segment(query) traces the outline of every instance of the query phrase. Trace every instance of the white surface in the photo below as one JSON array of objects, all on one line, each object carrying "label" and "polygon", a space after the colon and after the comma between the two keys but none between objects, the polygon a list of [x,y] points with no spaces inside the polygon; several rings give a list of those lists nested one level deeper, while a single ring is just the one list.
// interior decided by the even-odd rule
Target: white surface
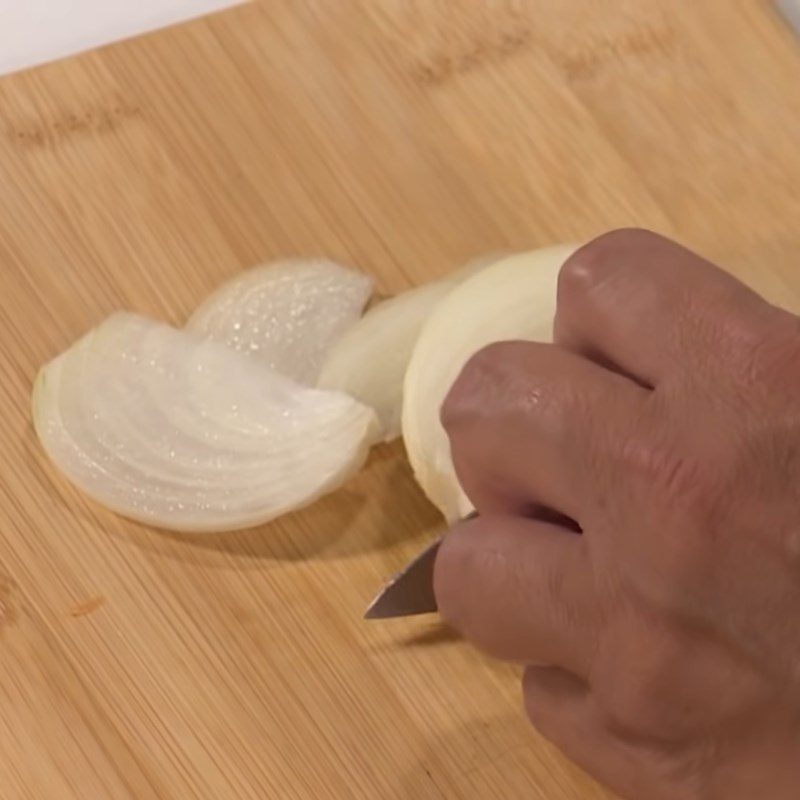
[{"label": "white surface", "polygon": [[238,4],[244,0],[0,0],[0,75],[63,57]]}]

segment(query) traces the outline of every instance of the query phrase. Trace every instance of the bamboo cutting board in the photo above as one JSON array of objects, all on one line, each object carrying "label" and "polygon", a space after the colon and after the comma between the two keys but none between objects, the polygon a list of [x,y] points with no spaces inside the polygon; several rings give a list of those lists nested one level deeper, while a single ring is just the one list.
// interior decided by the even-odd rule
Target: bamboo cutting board
[{"label": "bamboo cutting board", "polygon": [[520,711],[517,669],[485,660],[429,619],[364,624],[360,615],[376,587],[439,528],[438,518],[416,489],[399,445],[378,449],[362,476],[314,507],[252,532],[197,538],[168,535],[120,519],[85,500],[49,467],[38,448],[29,419],[29,391],[37,367],[120,306],[179,323],[209,290],[241,269],[278,256],[319,253],[367,269],[387,294],[442,274],[476,254],[590,237],[612,227],[640,224],[679,238],[751,282],[771,299],[800,311],[800,48],[769,6],[759,0],[552,2],[548,0],[263,0],[185,26],[0,81],[0,715],[0,795],[6,800],[389,798],[395,800],[470,798],[599,800],[607,795],[529,729]]}]

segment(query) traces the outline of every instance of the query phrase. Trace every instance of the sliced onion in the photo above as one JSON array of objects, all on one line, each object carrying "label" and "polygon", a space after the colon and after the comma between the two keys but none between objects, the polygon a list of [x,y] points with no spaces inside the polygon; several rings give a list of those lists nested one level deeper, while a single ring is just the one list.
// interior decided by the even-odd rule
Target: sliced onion
[{"label": "sliced onion", "polygon": [[315,385],[323,358],[333,342],[359,318],[372,290],[372,282],[368,276],[324,259],[290,259],[269,264],[246,271],[219,287],[192,315],[185,328],[191,332],[252,356],[268,367],[305,385]]},{"label": "sliced onion", "polygon": [[561,265],[576,248],[571,245],[560,245],[508,257],[493,264],[453,289],[435,309],[425,324],[417,340],[405,375],[402,421],[402,429],[406,447],[416,477],[426,494],[451,523],[474,509],[458,482],[452,462],[448,438],[439,420],[440,408],[450,388],[468,359],[487,344],[505,340],[551,341],[556,304],[556,283]]},{"label": "sliced onion", "polygon": [[481,257],[470,262],[463,268],[447,278],[411,289],[376,305],[342,335],[333,346],[323,364],[317,384],[321,388],[343,391],[376,410],[382,429],[382,438],[387,442],[400,435],[403,385],[406,369],[420,331],[433,310],[454,287],[501,256],[495,255]]},{"label": "sliced onion", "polygon": [[46,451],[63,473],[91,497],[121,514],[161,527],[194,532],[220,531],[252,526],[304,505],[334,489],[360,468],[372,442],[376,425],[374,412],[346,395],[304,387],[217,343],[210,342],[134,314],[117,313],[40,371],[33,397],[35,427]]}]

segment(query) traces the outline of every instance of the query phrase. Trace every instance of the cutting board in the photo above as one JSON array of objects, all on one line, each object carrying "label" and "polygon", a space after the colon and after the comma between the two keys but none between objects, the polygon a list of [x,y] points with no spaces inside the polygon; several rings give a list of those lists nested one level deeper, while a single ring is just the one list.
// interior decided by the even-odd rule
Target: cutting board
[{"label": "cutting board", "polygon": [[530,729],[521,712],[518,668],[484,659],[431,617],[365,624],[360,615],[377,586],[442,527],[440,519],[416,488],[400,444],[378,448],[361,476],[314,507],[252,531],[196,538],[166,534],[121,519],[88,501],[55,473],[38,448],[30,423],[29,394],[36,369],[115,309],[123,307],[180,324],[209,290],[244,268],[282,255],[323,254],[369,271],[385,295],[441,275],[478,254],[588,238],[617,226],[643,225],[677,238],[743,277],[774,301],[800,311],[800,49],[770,5],[752,0],[462,1],[453,4],[417,0],[267,0],[0,81],[0,714],[0,792],[4,799],[312,800],[318,798],[597,800],[611,797]]}]

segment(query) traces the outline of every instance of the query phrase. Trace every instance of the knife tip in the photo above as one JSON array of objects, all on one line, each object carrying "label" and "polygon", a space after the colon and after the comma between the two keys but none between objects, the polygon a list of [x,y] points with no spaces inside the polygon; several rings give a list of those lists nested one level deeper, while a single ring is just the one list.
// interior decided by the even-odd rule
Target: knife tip
[{"label": "knife tip", "polygon": [[366,609],[363,616],[364,619],[375,619],[382,618],[382,615],[379,610],[379,603],[384,593],[382,589],[370,603]]}]

